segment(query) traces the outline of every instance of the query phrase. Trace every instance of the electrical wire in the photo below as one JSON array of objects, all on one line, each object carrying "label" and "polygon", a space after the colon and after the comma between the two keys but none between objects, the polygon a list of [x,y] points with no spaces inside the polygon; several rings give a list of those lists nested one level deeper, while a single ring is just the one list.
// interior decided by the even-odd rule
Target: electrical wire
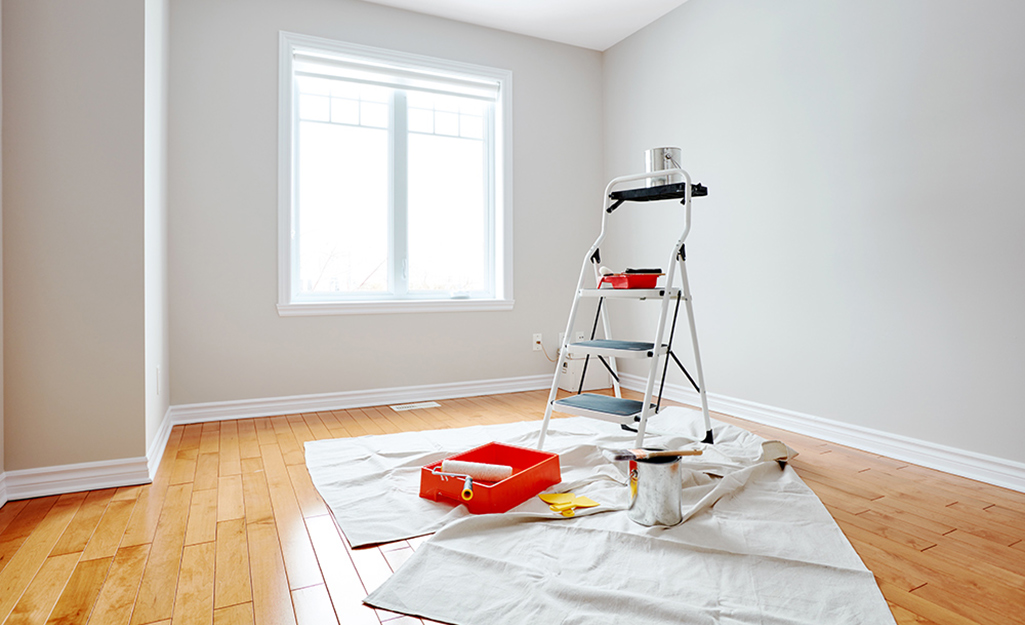
[{"label": "electrical wire", "polygon": [[557,362],[557,359],[560,353],[559,349],[556,350],[556,359],[553,359],[548,355],[543,343],[539,343],[542,351],[547,360],[553,363]]}]

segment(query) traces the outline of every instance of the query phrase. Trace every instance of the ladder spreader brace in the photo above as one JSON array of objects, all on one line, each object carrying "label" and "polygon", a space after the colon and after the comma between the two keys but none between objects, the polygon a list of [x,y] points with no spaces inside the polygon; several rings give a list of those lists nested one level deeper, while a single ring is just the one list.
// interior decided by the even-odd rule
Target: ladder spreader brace
[{"label": "ladder spreader brace", "polygon": [[[542,449],[553,410],[619,423],[622,428],[637,433],[636,446],[642,447],[648,416],[660,410],[670,358],[674,361],[700,396],[706,434],[702,442],[712,444],[713,438],[686,268],[685,240],[690,230],[691,197],[707,195],[707,189],[699,184],[693,184],[688,173],[680,168],[616,178],[606,188],[601,233],[585,256],[564,337],[537,446]],[[679,199],[684,208],[685,221],[683,233],[673,249],[664,286],[651,289],[601,289],[601,278],[598,268],[601,262],[600,246],[606,235],[607,220],[612,213],[626,202],[644,202]],[[603,304],[608,297],[643,300],[652,299],[662,301],[655,339],[652,343],[612,340],[607,309]],[[639,401],[622,398],[617,358],[647,358],[649,364],[643,399]],[[681,301],[685,305],[693,347],[696,381],[672,349]],[[565,361],[571,354],[584,356],[583,372],[577,394],[557,400],[559,378]],[[612,374],[614,396],[582,393],[589,362],[592,355]],[[581,298],[598,298],[589,340],[574,343],[570,340]],[[673,176],[677,173],[686,182],[613,191],[619,185],[658,176]],[[668,342],[663,342],[669,303],[675,301]],[[659,361],[663,355],[665,360],[662,365],[656,403],[652,402]],[[584,288],[588,265],[592,266],[596,288]],[[681,287],[673,286],[678,267]],[[597,339],[599,322],[605,339]]]}]

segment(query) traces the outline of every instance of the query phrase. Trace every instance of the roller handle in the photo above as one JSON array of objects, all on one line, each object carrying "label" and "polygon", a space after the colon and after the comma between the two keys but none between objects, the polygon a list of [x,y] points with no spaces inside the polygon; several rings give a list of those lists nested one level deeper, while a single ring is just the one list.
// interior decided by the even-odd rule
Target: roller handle
[{"label": "roller handle", "polygon": [[638,455],[638,459],[661,457],[672,457],[689,456],[702,455],[702,450],[698,449],[693,449],[691,450],[676,450],[654,451],[647,451],[642,455]]},{"label": "roller handle", "polygon": [[464,486],[461,492],[461,498],[465,501],[470,501],[473,497],[473,477],[467,476],[464,482]]},{"label": "roller handle", "polygon": [[702,454],[702,450],[698,449],[678,450],[658,450],[636,449],[605,449],[601,451],[605,457],[613,461],[638,461],[652,458],[689,456]]}]

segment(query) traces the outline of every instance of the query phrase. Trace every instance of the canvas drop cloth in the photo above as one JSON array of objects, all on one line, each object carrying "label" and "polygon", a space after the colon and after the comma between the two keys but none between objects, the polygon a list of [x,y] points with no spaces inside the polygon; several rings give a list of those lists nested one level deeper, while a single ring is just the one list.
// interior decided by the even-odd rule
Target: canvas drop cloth
[{"label": "canvas drop cloth", "polygon": [[[614,425],[582,418],[552,420],[546,450],[560,453],[563,483],[549,490],[587,495],[602,504],[568,519],[551,512],[537,497],[503,515],[469,515],[463,507],[419,499],[419,466],[494,440],[533,448],[539,427],[537,422],[307,442],[307,462],[313,481],[330,506],[342,530],[354,545],[378,543],[435,532],[396,573],[365,600],[376,607],[461,625],[672,623],[731,625],[889,625],[894,621],[875,582],[822,504],[791,468],[763,458],[762,439],[732,425],[713,423],[716,442],[702,456],[684,458],[684,522],[672,528],[639,526],[626,517],[629,494],[625,463],[608,463],[599,449],[633,447],[633,436]],[[703,437],[699,412],[672,407],[651,418],[648,445],[683,446]]]}]

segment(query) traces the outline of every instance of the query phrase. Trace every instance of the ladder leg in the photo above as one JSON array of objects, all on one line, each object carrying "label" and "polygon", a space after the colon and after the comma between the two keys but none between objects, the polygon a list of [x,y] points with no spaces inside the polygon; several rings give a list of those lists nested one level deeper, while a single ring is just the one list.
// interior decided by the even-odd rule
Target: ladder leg
[{"label": "ladder leg", "polygon": [[[552,384],[546,407],[543,421],[538,440],[537,449],[542,451],[553,410],[553,402],[556,400],[563,366],[569,356],[567,346],[571,341],[571,335],[580,299],[579,286],[572,303],[568,322],[563,337],[563,343],[560,349]],[[582,269],[580,283],[583,283],[583,274],[585,269]]]},{"label": "ladder leg", "polygon": [[557,397],[559,381],[563,364],[566,359],[566,350],[564,347],[560,352],[555,374],[547,403],[542,426],[539,435],[537,446],[538,451],[543,450],[545,440],[553,409],[553,403]]},{"label": "ladder leg", "polygon": [[658,375],[662,339],[667,318],[670,298],[666,294],[662,299],[660,314],[653,344],[653,354],[650,359],[649,368],[645,389],[635,445],[638,448],[642,447],[646,428],[647,417],[652,413],[651,401],[653,394],[655,382]]},{"label": "ladder leg", "polygon": [[[617,363],[615,357],[610,357],[609,361],[612,374],[612,380],[614,392],[614,396],[618,398],[622,397],[621,388]],[[601,318],[603,327],[604,339],[612,339],[609,318],[608,320],[607,306],[601,312]]]},{"label": "ladder leg", "polygon": [[[612,382],[615,397],[620,398],[622,397],[618,368],[616,358],[610,356],[609,361],[609,367],[612,374]],[[607,311],[607,307],[598,309],[602,323],[603,335],[605,339],[611,339],[612,335]],[[601,276],[599,272],[597,263],[594,263],[594,269],[596,284],[601,284]],[[594,340],[594,331],[591,337]]]},{"label": "ladder leg", "polygon": [[690,329],[695,363],[695,370],[706,434],[703,442],[711,444],[714,442],[707,400],[706,387],[703,377],[703,371],[699,349],[689,284],[684,258],[682,254],[678,259],[682,281],[683,295]]}]

